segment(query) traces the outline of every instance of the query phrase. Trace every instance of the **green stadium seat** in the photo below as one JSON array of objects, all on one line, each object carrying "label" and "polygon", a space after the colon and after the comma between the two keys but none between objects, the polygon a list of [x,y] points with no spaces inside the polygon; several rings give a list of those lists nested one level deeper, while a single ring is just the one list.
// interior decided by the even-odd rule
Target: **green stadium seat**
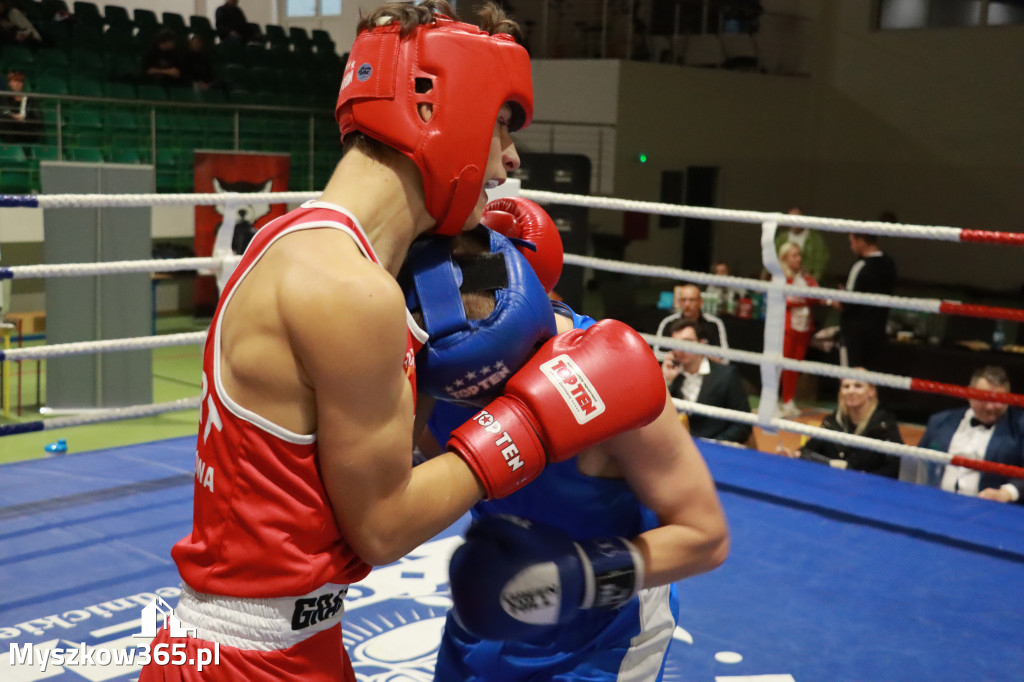
[{"label": "green stadium seat", "polygon": [[104,163],[106,159],[101,148],[95,147],[83,147],[71,146],[66,149],[68,158],[72,161],[80,162],[99,163]]},{"label": "green stadium seat", "polygon": [[207,40],[208,45],[213,43],[213,37],[216,35],[213,26],[210,21],[206,16],[198,15],[191,15],[189,18],[189,27],[192,33],[204,36]]},{"label": "green stadium seat", "polygon": [[69,90],[70,94],[89,97],[104,97],[105,95],[102,82],[98,79],[87,75],[79,75],[69,81]]},{"label": "green stadium seat", "polygon": [[227,102],[227,93],[221,88],[217,88],[213,88],[197,91],[198,101],[211,104],[223,104]]},{"label": "green stadium seat", "polygon": [[32,145],[25,147],[31,159],[37,162],[41,161],[60,160],[60,155],[59,150],[56,146],[48,145]]},{"label": "green stadium seat", "polygon": [[293,46],[310,44],[311,40],[305,28],[296,26],[293,26],[288,28],[288,34],[290,42]]},{"label": "green stadium seat", "polygon": [[19,70],[27,76],[33,76],[36,72],[35,61],[35,56],[32,50],[24,46],[8,44],[3,46],[3,50],[0,53],[0,68],[5,73],[11,70]]},{"label": "green stadium seat", "polygon": [[273,24],[265,24],[263,34],[271,46],[280,45],[289,45],[290,43],[288,36],[285,30],[282,26]]},{"label": "green stadium seat", "polygon": [[126,82],[112,81],[105,81],[102,85],[105,97],[129,100],[133,100],[137,98],[137,93],[134,85]]},{"label": "green stadium seat", "polygon": [[127,8],[121,5],[104,5],[103,14],[105,22],[109,29],[118,29],[122,30],[127,26],[129,35],[134,31],[134,23],[129,13]]},{"label": "green stadium seat", "polygon": [[153,83],[143,83],[138,85],[137,90],[138,96],[140,100],[163,101],[169,100],[167,89],[161,85]]},{"label": "green stadium seat", "polygon": [[109,154],[109,159],[112,163],[135,164],[139,164],[144,163],[139,153],[135,148],[120,148],[114,147]]},{"label": "green stadium seat", "polygon": [[155,33],[160,28],[160,23],[155,12],[151,10],[142,8],[137,8],[133,10],[134,25],[138,28],[140,33]]},{"label": "green stadium seat", "polygon": [[52,48],[41,48],[36,51],[34,59],[36,75],[52,75],[56,76],[67,77],[70,71],[70,64],[68,53],[63,50]]},{"label": "green stadium seat", "polygon": [[29,160],[26,155],[24,148],[18,145],[2,145],[0,149],[0,193],[20,194],[30,192],[32,188],[32,174]]},{"label": "green stadium seat", "polygon": [[106,145],[107,138],[104,131],[103,118],[101,112],[102,105],[88,105],[83,103],[77,108],[70,108],[66,115],[63,133],[66,144],[81,147],[102,147]]},{"label": "green stadium seat", "polygon": [[49,47],[66,50],[71,46],[71,28],[69,22],[48,20],[40,23],[36,27],[43,39],[43,43]]},{"label": "green stadium seat", "polygon": [[178,85],[176,86],[168,86],[166,89],[169,101],[184,102],[196,102],[199,98],[197,92],[189,85]]},{"label": "green stadium seat", "polygon": [[94,3],[81,0],[77,0],[73,2],[72,7],[75,22],[93,24],[102,27],[105,23],[98,6]]},{"label": "green stadium seat", "polygon": [[74,81],[81,79],[92,79],[101,80],[106,76],[107,66],[103,52],[99,50],[83,49],[72,51],[70,59],[70,70],[72,77],[70,85],[74,88]]},{"label": "green stadium seat", "polygon": [[69,94],[69,87],[66,77],[54,75],[41,75],[34,78],[32,82],[32,90],[36,92],[59,95],[65,95]]}]

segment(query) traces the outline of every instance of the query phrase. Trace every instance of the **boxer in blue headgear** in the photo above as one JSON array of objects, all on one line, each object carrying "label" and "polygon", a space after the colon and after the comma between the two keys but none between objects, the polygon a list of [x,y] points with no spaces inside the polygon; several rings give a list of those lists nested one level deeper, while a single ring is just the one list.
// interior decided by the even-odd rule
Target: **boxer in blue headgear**
[{"label": "boxer in blue headgear", "polygon": [[[729,533],[709,474],[695,445],[682,426],[664,386],[657,387],[665,396],[664,410],[654,421],[580,450],[574,460],[549,464],[531,484],[505,497],[481,501],[471,510],[475,521],[450,563],[453,606],[445,625],[434,677],[439,682],[502,682],[545,679],[615,682],[624,674],[636,679],[661,680],[665,652],[676,626],[678,605],[673,581],[712,569],[726,557]],[[514,373],[513,356],[527,363],[538,329],[522,323],[522,311],[541,304],[553,310],[558,336],[602,325],[560,303],[550,304],[538,294],[514,290],[534,278],[510,278],[506,290],[498,289],[496,314],[474,325],[472,309],[477,303],[464,282],[479,277],[457,256],[443,253],[456,242],[430,241],[439,252],[428,258],[421,253],[407,263],[409,281],[427,279],[419,269],[438,269],[451,282],[443,287],[420,285],[420,298],[437,292],[423,311],[424,324],[432,316],[430,358],[417,363],[421,384],[441,386],[438,397],[419,442],[422,455],[431,456],[459,424],[488,413],[451,402],[450,377],[466,377],[478,371],[482,358],[499,359]],[[601,362],[616,367],[623,391],[629,391],[642,359],[610,351]],[[502,301],[518,301],[518,314],[501,314]],[[447,316],[457,331],[434,337]],[[508,447],[500,427],[492,432],[496,448]]]},{"label": "boxer in blue headgear", "polygon": [[456,237],[426,237],[413,244],[399,278],[405,292],[408,308],[430,337],[416,357],[418,389],[440,400],[481,405],[500,395],[507,379],[523,365],[541,343],[555,334],[555,318],[547,295],[537,276],[512,239],[481,226]]}]

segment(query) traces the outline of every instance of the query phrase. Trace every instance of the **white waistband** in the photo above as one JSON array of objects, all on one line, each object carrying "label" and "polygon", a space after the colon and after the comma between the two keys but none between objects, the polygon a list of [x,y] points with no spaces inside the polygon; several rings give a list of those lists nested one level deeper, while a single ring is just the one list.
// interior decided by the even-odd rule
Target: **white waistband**
[{"label": "white waistband", "polygon": [[196,592],[183,583],[181,598],[173,613],[185,628],[195,628],[195,637],[239,649],[266,651],[286,649],[340,622],[344,609],[344,598],[348,590],[348,585],[328,583],[304,596],[262,599],[220,596]]}]

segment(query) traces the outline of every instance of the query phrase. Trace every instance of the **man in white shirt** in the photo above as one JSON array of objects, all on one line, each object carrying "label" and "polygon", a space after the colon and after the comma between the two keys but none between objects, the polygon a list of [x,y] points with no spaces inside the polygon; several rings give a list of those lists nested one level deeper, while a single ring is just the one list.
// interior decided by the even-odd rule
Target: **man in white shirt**
[{"label": "man in white shirt", "polygon": [[[662,363],[663,373],[671,395],[675,398],[745,412],[750,412],[749,400],[738,372],[734,366],[711,362],[705,356],[681,350],[671,350]],[[745,444],[753,431],[750,425],[691,413],[688,418],[690,431],[693,436]],[[686,341],[706,343],[700,327],[694,323],[679,319],[669,323],[666,332],[671,338]]]},{"label": "man in white shirt", "polygon": [[[942,451],[965,458],[981,460],[1020,467],[1024,465],[1024,413],[1004,403],[982,400],[968,399],[969,407],[943,411],[931,417],[918,446]],[[938,486],[947,491],[1007,503],[1024,503],[1024,480],[997,475],[959,466],[923,465],[919,462],[904,459],[901,465],[901,480],[911,480]],[[1010,383],[1003,367],[985,366],[974,372],[970,384],[972,388],[999,393],[1009,393]]]}]

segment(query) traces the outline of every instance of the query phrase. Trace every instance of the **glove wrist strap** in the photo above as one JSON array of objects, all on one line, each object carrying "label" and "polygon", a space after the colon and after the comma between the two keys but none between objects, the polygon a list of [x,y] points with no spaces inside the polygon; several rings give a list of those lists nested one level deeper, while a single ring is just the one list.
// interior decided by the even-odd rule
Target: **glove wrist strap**
[{"label": "glove wrist strap", "polygon": [[622,537],[612,537],[587,540],[577,544],[577,550],[587,570],[584,572],[587,578],[581,608],[591,608],[614,609],[629,601],[642,587],[644,568],[642,556],[632,543]]}]

